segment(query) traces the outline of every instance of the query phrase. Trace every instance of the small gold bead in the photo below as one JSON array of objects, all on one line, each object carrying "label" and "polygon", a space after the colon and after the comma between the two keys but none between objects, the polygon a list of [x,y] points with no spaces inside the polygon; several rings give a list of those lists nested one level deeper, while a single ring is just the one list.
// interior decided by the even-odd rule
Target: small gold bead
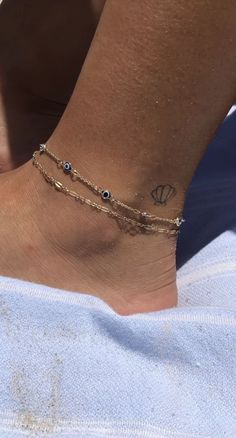
[{"label": "small gold bead", "polygon": [[63,186],[62,183],[58,182],[60,181],[56,181],[55,180],[54,185],[56,189],[56,190],[61,191],[63,190]]}]

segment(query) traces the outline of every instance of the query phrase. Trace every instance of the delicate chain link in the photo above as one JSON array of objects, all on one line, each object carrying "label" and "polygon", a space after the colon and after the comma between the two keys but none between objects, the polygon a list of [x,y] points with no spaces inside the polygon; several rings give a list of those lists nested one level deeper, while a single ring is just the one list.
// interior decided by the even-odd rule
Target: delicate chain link
[{"label": "delicate chain link", "polygon": [[[72,169],[71,174],[70,172],[73,181],[75,181],[77,179],[91,189],[96,193],[100,195],[101,194],[103,189],[102,188],[97,186],[93,183],[81,175],[76,169]],[[59,168],[62,168],[65,161],[59,159],[55,154],[51,152],[46,145],[41,145],[46,147],[44,149],[43,151],[51,158],[55,161]]]},{"label": "delicate chain link", "polygon": [[[154,222],[164,222],[176,225],[178,227],[184,222],[183,218],[178,217],[174,219],[163,218],[144,212],[143,212],[124,203],[111,196],[110,199],[106,199],[112,204],[113,208],[116,208],[117,206],[121,207],[146,220]],[[72,181],[78,180],[84,184],[96,194],[101,196],[103,189],[81,175],[79,171],[75,169],[71,166],[70,174]],[[42,144],[40,147],[40,152],[44,152],[56,163],[59,168],[62,168],[67,161],[62,160],[55,155],[54,153],[49,150],[46,144]]]},{"label": "delicate chain link", "polygon": [[[83,204],[85,204],[93,208],[98,211],[101,211],[110,216],[114,218],[125,222],[146,231],[170,234],[174,235],[178,234],[179,229],[163,228],[156,225],[151,225],[142,223],[134,219],[124,216],[117,212],[113,211],[106,207],[96,203],[88,199],[76,192],[71,190],[64,185],[60,181],[56,180],[53,176],[50,176],[37,159],[38,151],[33,152],[33,163],[43,176],[47,182],[53,186],[56,190],[62,192],[66,195],[71,197],[79,201]],[[50,152],[50,154],[54,155],[55,161],[58,160],[56,156]]]}]

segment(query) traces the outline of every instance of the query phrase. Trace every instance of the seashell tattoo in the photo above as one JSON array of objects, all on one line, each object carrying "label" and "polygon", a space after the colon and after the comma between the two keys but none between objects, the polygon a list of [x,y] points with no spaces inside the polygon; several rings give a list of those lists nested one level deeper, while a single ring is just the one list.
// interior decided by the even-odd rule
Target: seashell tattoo
[{"label": "seashell tattoo", "polygon": [[172,186],[170,184],[167,184],[163,185],[158,185],[153,191],[152,189],[151,195],[157,205],[161,205],[165,206],[169,200],[171,200],[176,194],[176,189]]}]

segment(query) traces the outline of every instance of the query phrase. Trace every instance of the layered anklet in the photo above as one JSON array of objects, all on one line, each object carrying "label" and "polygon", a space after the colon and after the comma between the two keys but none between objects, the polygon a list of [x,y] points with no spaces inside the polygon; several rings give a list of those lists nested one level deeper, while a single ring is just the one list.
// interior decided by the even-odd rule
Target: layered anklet
[{"label": "layered anklet", "polygon": [[[88,205],[99,212],[103,212],[118,221],[119,225],[122,223],[128,225],[125,229],[132,233],[140,231],[164,233],[174,235],[178,234],[180,226],[185,220],[181,217],[177,217],[174,219],[162,218],[146,212],[143,212],[124,203],[115,198],[110,190],[98,186],[81,175],[72,165],[69,161],[62,160],[49,150],[46,144],[41,144],[39,150],[33,153],[33,163],[43,176],[45,180],[57,190],[62,192],[66,195],[78,201],[82,204]],[[49,174],[38,160],[38,158],[43,152],[56,163],[58,168],[63,170],[65,174],[70,175],[72,181],[78,181],[83,184],[95,194],[100,197],[102,201],[107,203],[110,207],[96,203],[74,191],[71,190],[62,183]],[[122,214],[122,210],[126,212],[126,214]],[[133,217],[126,216],[127,213]]]}]

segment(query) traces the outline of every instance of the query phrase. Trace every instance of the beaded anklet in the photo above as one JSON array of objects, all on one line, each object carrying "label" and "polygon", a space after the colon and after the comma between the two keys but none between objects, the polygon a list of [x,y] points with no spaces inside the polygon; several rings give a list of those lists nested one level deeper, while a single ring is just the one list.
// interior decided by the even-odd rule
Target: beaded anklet
[{"label": "beaded anklet", "polygon": [[[69,161],[64,161],[60,159],[52,152],[48,148],[45,144],[41,144],[39,151],[35,151],[33,154],[33,163],[43,176],[47,182],[51,184],[55,189],[62,192],[67,195],[84,204],[88,205],[98,211],[101,211],[108,215],[133,227],[137,227],[141,230],[149,232],[155,232],[171,234],[178,234],[180,226],[184,222],[183,218],[178,217],[174,219],[163,218],[141,211],[123,203],[117,199],[112,195],[111,191],[100,187],[84,177],[75,169],[74,169]],[[57,165],[57,167],[63,169],[64,173],[71,176],[72,181],[78,181],[84,184],[89,189],[110,205],[112,209],[116,210],[119,208],[128,212],[135,216],[131,218],[124,215],[107,207],[96,203],[88,199],[76,192],[71,190],[53,177],[49,175],[37,158],[41,153],[46,153]],[[160,226],[160,224],[165,224],[167,227]]]}]

